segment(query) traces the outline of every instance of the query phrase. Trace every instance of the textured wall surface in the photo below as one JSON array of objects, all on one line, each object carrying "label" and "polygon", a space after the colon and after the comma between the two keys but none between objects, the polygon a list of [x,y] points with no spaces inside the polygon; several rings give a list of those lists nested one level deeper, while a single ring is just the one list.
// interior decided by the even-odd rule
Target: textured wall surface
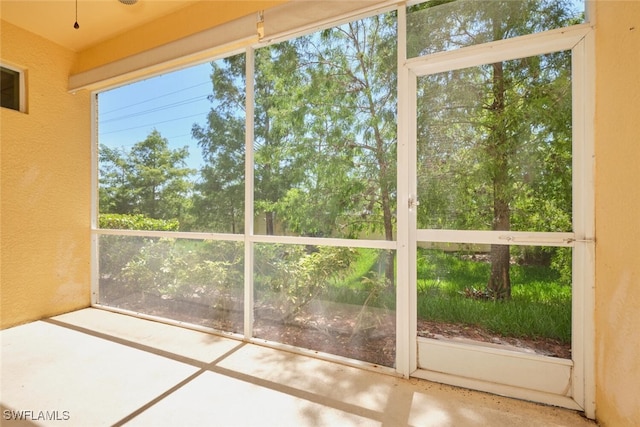
[{"label": "textured wall surface", "polygon": [[0,286],[1,328],[90,305],[90,187],[91,152],[90,127],[90,93],[84,92],[70,94],[66,91],[69,72],[75,59],[74,54],[42,38],[3,21],[1,25],[1,61],[26,69],[27,87],[27,113],[22,113],[2,108],[0,112],[1,152],[1,255]]},{"label": "textured wall surface", "polygon": [[638,329],[640,322],[640,56],[640,1],[598,1],[596,19],[596,242],[596,415],[602,426],[622,427],[639,425],[640,421],[640,336]]}]

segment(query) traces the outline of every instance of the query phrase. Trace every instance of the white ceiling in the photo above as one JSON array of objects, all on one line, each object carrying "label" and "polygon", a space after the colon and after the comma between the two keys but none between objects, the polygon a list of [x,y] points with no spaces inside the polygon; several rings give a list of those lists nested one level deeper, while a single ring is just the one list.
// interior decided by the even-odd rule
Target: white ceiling
[{"label": "white ceiling", "polygon": [[81,51],[95,44],[113,37],[142,24],[152,21],[200,0],[138,0],[137,4],[129,5],[122,4],[117,0],[77,0],[77,20],[79,24],[79,29],[74,29],[74,23],[76,19],[76,0],[0,0],[0,18],[22,28],[39,35],[67,48],[77,52]]}]

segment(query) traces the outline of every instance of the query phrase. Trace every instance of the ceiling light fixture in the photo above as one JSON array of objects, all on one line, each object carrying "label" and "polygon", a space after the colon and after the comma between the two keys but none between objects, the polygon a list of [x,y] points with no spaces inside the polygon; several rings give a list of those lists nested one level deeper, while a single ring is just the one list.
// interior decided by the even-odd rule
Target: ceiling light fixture
[{"label": "ceiling light fixture", "polygon": [[[76,30],[80,28],[77,17],[78,17],[78,0],[75,0],[75,21],[73,27]],[[136,4],[138,0],[117,0],[121,3],[125,5],[132,5]]]},{"label": "ceiling light fixture", "polygon": [[75,5],[75,18],[76,16],[75,22],[73,26],[76,30],[79,29],[79,25],[77,21],[77,12],[78,8],[77,4],[77,0],[76,0]]}]

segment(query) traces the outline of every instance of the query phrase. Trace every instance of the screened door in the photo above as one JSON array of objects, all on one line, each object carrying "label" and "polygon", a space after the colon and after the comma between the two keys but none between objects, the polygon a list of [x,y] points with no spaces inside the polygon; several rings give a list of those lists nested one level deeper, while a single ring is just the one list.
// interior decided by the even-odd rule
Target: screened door
[{"label": "screened door", "polygon": [[581,308],[586,239],[584,218],[579,214],[585,207],[582,157],[584,150],[580,134],[581,34],[557,36],[524,36],[519,42],[503,41],[425,56],[408,61],[411,110],[413,115],[411,150],[412,198],[407,206],[414,216],[412,267],[415,271],[416,355],[414,376],[576,408],[582,408],[582,351]]}]

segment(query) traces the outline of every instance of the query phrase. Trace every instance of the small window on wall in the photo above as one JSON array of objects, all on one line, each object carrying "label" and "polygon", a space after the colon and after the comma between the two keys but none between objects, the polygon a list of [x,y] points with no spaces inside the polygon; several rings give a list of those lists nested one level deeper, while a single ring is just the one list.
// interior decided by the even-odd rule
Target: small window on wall
[{"label": "small window on wall", "polygon": [[19,111],[24,111],[24,94],[23,77],[22,72],[4,66],[0,66],[1,76],[1,87],[0,100],[2,108],[7,108]]}]

